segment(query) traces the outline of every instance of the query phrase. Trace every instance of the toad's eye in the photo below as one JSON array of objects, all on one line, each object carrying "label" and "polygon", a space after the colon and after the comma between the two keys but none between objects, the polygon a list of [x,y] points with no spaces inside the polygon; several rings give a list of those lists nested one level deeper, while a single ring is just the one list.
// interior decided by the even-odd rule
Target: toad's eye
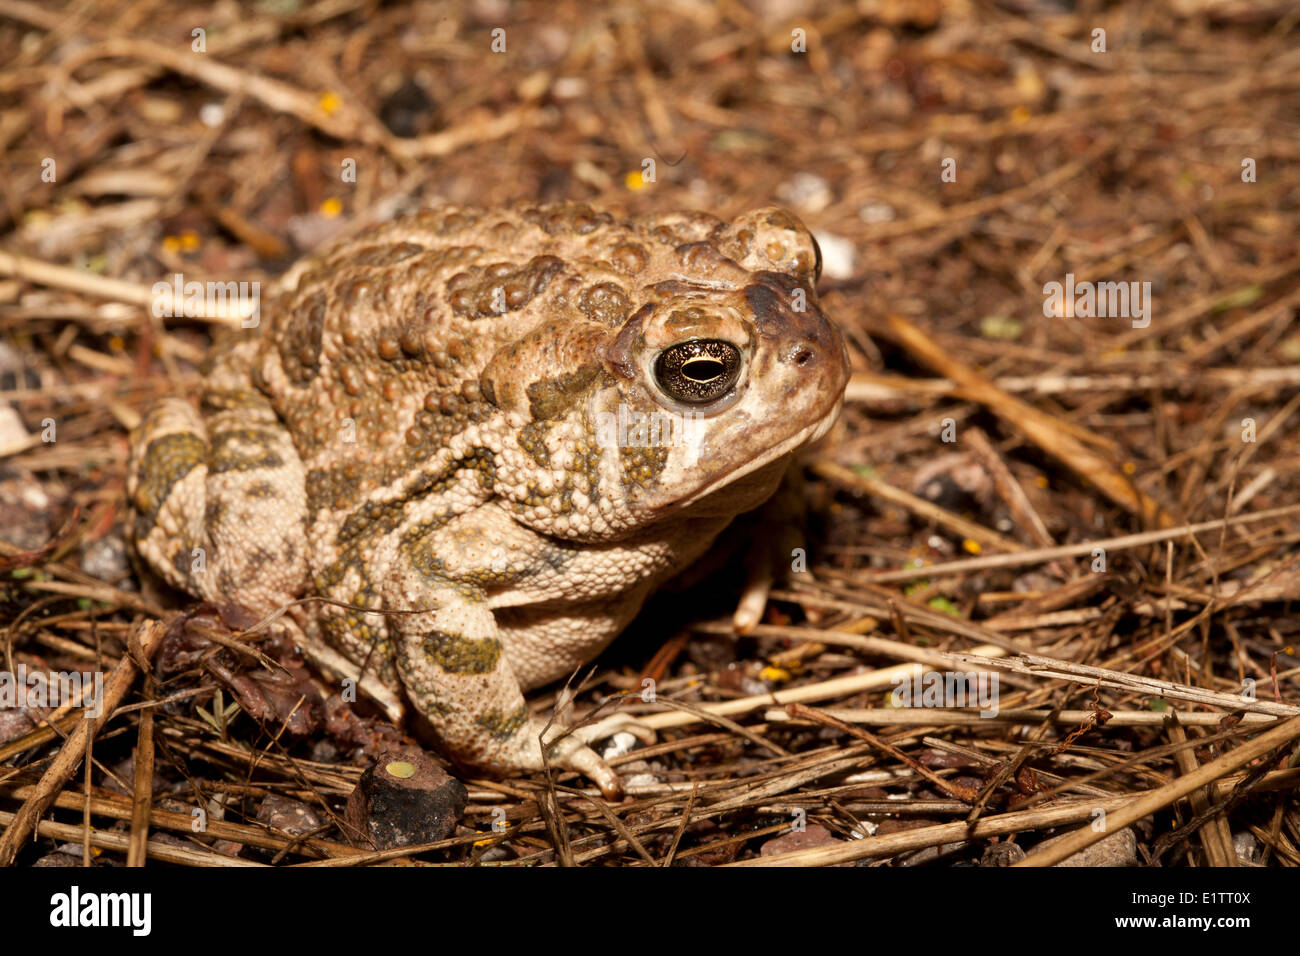
[{"label": "toad's eye", "polygon": [[671,346],[660,353],[655,362],[654,371],[656,382],[667,395],[679,401],[690,404],[703,404],[713,401],[726,393],[736,383],[741,367],[740,351],[728,342],[717,340],[692,340]]}]

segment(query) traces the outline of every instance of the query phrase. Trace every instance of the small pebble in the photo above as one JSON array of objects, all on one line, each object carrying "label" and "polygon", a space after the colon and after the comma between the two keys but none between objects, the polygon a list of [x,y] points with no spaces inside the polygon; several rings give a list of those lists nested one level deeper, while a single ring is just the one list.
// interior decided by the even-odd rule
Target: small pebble
[{"label": "small pebble", "polygon": [[822,253],[822,277],[833,280],[846,280],[855,274],[857,255],[856,246],[849,240],[830,233],[820,232],[814,234]]},{"label": "small pebble", "polygon": [[[1063,867],[1129,867],[1138,865],[1136,838],[1131,828],[1125,828],[1070,856],[1056,865]],[[1072,835],[1068,833],[1043,841],[1034,848],[1035,852],[1052,846]]]},{"label": "small pebble", "polygon": [[630,753],[635,749],[639,741],[633,734],[626,732],[619,732],[612,736],[608,745],[602,753],[602,759],[609,760]]}]

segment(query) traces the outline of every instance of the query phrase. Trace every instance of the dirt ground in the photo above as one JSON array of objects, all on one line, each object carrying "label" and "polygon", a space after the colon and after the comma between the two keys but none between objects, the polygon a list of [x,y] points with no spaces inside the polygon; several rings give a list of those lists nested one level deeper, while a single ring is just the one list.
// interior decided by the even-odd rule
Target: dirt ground
[{"label": "dirt ground", "polygon": [[[1289,2],[924,0],[541,3],[213,2],[0,0],[0,647],[6,671],[101,671],[118,710],[101,725],[75,709],[0,703],[0,863],[200,866],[302,862],[645,865],[967,865],[1294,866],[1300,864],[1300,612],[1300,163],[1300,14]],[[499,780],[463,775],[466,805],[439,832],[390,847],[365,842],[347,809],[366,769],[397,746],[434,779],[440,762],[362,704],[350,708],[287,646],[233,608],[201,607],[145,578],[131,549],[124,483],[127,436],[152,398],[196,392],[201,359],[221,318],[155,318],[150,287],[172,276],[274,283],[303,252],[428,203],[493,206],[516,198],[579,201],[632,214],[684,208],[728,218],[757,205],[782,204],[805,221],[822,247],[821,303],[849,340],[853,373],[840,423],[802,463],[808,513],[806,564],[771,591],[762,623],[740,638],[729,622],[744,585],[733,564],[707,585],[650,605],[577,693],[578,716],[601,703],[647,717],[659,743],[611,758],[630,794],[609,807],[575,774]],[[529,696],[536,713],[554,710],[553,687]],[[645,677],[657,682],[657,702],[637,697]]]}]

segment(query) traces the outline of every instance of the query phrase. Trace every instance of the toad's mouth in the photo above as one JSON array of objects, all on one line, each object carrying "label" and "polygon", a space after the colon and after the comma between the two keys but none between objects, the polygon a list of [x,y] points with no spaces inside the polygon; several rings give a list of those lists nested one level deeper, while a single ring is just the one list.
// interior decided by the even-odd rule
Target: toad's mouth
[{"label": "toad's mouth", "polygon": [[749,459],[741,466],[720,476],[691,494],[674,503],[673,511],[684,509],[720,491],[736,484],[747,476],[759,471],[802,448],[819,440],[828,432],[838,417],[844,402],[844,395],[842,391],[825,414],[808,425]]}]

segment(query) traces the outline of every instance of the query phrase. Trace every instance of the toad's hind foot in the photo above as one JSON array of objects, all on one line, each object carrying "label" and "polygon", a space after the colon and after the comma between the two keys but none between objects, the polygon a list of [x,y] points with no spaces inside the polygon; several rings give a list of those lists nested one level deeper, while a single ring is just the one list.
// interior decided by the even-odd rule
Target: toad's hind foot
[{"label": "toad's hind foot", "polygon": [[[616,713],[596,721],[565,728],[550,727],[544,738],[548,743],[547,758],[552,766],[581,773],[597,785],[607,801],[620,801],[623,797],[624,791],[616,771],[589,746],[594,742],[621,733],[630,733],[647,746],[656,742],[655,731],[628,714]],[[539,720],[537,726],[545,726]]]},{"label": "toad's hind foot", "polygon": [[657,739],[655,731],[632,715],[624,713],[614,713],[588,723],[580,723],[567,729],[570,734],[587,744],[610,737],[618,733],[630,733],[647,746],[654,744]]}]

